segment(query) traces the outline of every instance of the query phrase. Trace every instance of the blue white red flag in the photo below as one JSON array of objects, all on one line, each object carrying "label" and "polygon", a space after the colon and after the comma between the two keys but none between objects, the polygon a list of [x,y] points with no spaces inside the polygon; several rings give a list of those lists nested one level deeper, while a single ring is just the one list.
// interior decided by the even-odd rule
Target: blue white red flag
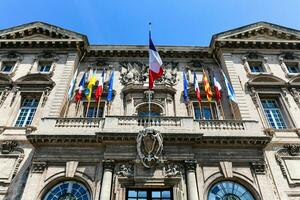
[{"label": "blue white red flag", "polygon": [[151,38],[151,34],[149,34],[149,89],[152,89],[154,84],[154,81],[159,78],[163,75],[163,70],[162,66],[163,62],[162,61],[159,54],[154,45]]},{"label": "blue white red flag", "polygon": [[228,98],[236,103],[237,103],[236,97],[233,89],[231,85],[230,84],[230,83],[227,78],[223,71],[222,72],[225,82],[226,88],[227,88]]}]

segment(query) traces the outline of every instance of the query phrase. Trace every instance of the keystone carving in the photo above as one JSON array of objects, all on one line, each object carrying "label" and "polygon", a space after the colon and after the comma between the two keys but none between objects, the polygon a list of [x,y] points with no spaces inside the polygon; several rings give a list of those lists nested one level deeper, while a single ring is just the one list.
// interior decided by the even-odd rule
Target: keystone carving
[{"label": "keystone carving", "polygon": [[143,164],[146,168],[150,168],[154,166],[158,163],[159,157],[163,149],[163,139],[160,132],[148,127],[143,130],[140,131],[137,137],[137,151],[140,158]]}]

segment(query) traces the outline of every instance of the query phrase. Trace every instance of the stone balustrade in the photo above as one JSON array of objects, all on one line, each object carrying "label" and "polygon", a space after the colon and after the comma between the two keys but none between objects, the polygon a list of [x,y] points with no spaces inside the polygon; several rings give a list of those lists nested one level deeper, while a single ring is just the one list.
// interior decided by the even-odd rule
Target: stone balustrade
[{"label": "stone balustrade", "polygon": [[116,116],[118,119],[118,125],[123,126],[133,125],[138,126],[148,126],[146,125],[153,126],[181,126],[181,118],[179,117],[151,117],[149,120],[149,117],[131,116]]},{"label": "stone balustrade", "polygon": [[238,120],[196,120],[199,121],[199,128],[202,129],[207,129],[224,130],[245,130],[245,125],[246,121]]},{"label": "stone balustrade", "polygon": [[[55,119],[56,120],[55,125],[55,127],[72,128],[99,128],[103,125],[104,121],[104,118],[52,118],[51,119]],[[45,119],[50,119],[49,117]]]}]

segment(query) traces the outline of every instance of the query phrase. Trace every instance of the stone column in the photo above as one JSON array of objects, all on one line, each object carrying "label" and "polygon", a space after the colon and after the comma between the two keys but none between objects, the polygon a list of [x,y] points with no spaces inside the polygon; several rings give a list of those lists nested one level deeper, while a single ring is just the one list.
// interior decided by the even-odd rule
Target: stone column
[{"label": "stone column", "polygon": [[114,161],[110,160],[107,160],[103,162],[103,176],[102,183],[101,187],[100,200],[110,200],[111,193],[112,179],[114,165]]},{"label": "stone column", "polygon": [[196,175],[195,170],[196,172],[196,166],[197,162],[194,160],[187,160],[189,161],[185,161],[186,175],[187,182],[187,186],[188,200],[199,200],[197,188]]}]

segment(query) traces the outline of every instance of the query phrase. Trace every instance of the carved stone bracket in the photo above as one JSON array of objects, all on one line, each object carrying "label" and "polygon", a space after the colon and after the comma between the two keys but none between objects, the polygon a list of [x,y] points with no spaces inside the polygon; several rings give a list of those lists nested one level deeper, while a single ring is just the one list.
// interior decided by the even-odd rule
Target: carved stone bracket
[{"label": "carved stone bracket", "polygon": [[256,174],[263,174],[265,173],[265,169],[266,165],[264,161],[254,161],[256,162],[251,162],[251,166],[253,170]]},{"label": "carved stone bracket", "polygon": [[10,91],[10,87],[5,87],[5,88],[2,92],[0,100],[0,109],[6,99]]},{"label": "carved stone bracket", "polygon": [[182,176],[184,171],[184,167],[182,165],[175,163],[166,163],[164,169],[164,173],[165,177],[175,177]]},{"label": "carved stone bracket", "polygon": [[4,141],[1,146],[2,146],[1,151],[2,154],[8,154],[14,151],[15,151],[15,150],[18,145],[15,141]]},{"label": "carved stone bracket", "polygon": [[12,92],[13,90],[13,96],[11,102],[10,106],[11,105],[12,105],[20,89],[20,87],[13,87]]},{"label": "carved stone bracket", "polygon": [[46,87],[43,93],[42,103],[42,107],[44,107],[45,106],[46,102],[48,99],[51,89],[50,87]]},{"label": "carved stone bracket", "polygon": [[197,162],[196,160],[186,160],[185,162],[184,160],[185,168],[187,171],[195,171],[196,170]]},{"label": "carved stone bracket", "polygon": [[33,126],[26,126],[25,133],[28,134],[32,133],[32,132],[37,130],[37,128]]},{"label": "carved stone bracket", "polygon": [[272,128],[265,128],[264,131],[265,134],[269,136],[273,136],[275,134],[275,130]]},{"label": "carved stone bracket", "polygon": [[163,139],[160,132],[148,127],[143,130],[140,131],[137,137],[137,151],[140,158],[143,164],[146,168],[150,168],[154,166],[158,163],[159,159],[159,157],[163,149]]},{"label": "carved stone bracket", "polygon": [[300,107],[300,95],[298,91],[297,92],[296,88],[292,88],[291,91],[291,95],[293,96],[294,100],[296,103],[299,109]]},{"label": "carved stone bracket", "polygon": [[32,164],[32,173],[43,173],[47,165],[47,163],[45,162],[40,162],[34,161]]},{"label": "carved stone bracket", "polygon": [[289,102],[288,99],[288,94],[287,96],[288,92],[287,88],[281,88],[282,94],[285,100],[289,107],[291,107]]},{"label": "carved stone bracket", "polygon": [[290,144],[286,145],[275,154],[275,157],[281,169],[283,174],[286,178],[290,186],[296,186],[300,185],[300,174],[298,169],[299,168],[295,167],[300,165],[300,145],[299,145]]},{"label": "carved stone bracket", "polygon": [[251,87],[249,91],[250,93],[250,95],[255,106],[257,109],[259,106],[259,99],[256,91],[254,87]]},{"label": "carved stone bracket", "polygon": [[116,173],[118,176],[123,177],[133,177],[134,175],[134,169],[133,164],[125,163],[127,164],[120,164],[117,172]]}]

